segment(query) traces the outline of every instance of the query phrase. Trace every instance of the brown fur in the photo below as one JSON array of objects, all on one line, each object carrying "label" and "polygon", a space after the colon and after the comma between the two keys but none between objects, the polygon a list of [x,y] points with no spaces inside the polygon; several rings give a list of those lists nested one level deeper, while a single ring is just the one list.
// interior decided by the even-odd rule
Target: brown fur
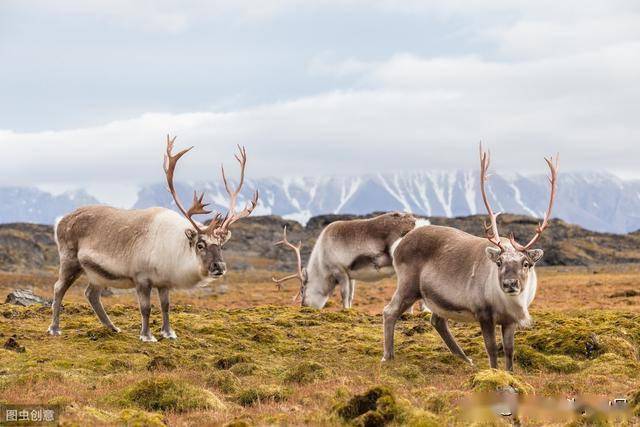
[{"label": "brown fur", "polygon": [[394,265],[398,279],[398,286],[392,300],[384,309],[384,361],[393,358],[393,333],[396,319],[417,300],[423,300],[432,311],[432,323],[451,351],[466,361],[470,362],[449,331],[446,322],[448,318],[463,321],[479,321],[492,368],[497,367],[497,348],[495,342],[495,325],[501,325],[504,336],[506,367],[511,370],[513,361],[513,334],[517,325],[525,325],[530,321],[528,307],[535,295],[536,281],[534,264],[542,255],[542,250],[531,250],[524,253],[516,250],[506,238],[500,239],[505,251],[500,253],[486,238],[477,237],[453,228],[433,225],[412,230],[399,244],[394,252]]},{"label": "brown fur", "polygon": [[91,248],[99,248],[100,252],[119,257],[126,256],[136,250],[136,243],[140,241],[140,237],[148,232],[148,227],[155,215],[162,211],[162,208],[152,208],[140,210],[124,210],[102,205],[92,205],[79,208],[61,219],[56,228],[56,235],[60,250],[77,254],[79,243],[82,239],[83,246]]}]

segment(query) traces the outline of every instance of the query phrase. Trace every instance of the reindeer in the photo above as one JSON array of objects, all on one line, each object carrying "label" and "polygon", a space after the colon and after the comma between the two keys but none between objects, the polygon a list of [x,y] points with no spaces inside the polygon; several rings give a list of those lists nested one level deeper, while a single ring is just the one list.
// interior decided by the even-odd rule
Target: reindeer
[{"label": "reindeer", "polygon": [[296,252],[298,269],[296,273],[280,279],[272,278],[279,288],[284,281],[298,279],[300,283],[300,289],[294,300],[299,297],[302,305],[320,308],[324,306],[336,286],[340,285],[343,307],[347,309],[352,307],[356,280],[374,281],[394,275],[391,253],[398,241],[414,228],[430,223],[425,220],[416,220],[411,214],[394,212],[380,215],[373,218],[333,222],[324,228],[314,246],[307,267],[303,269],[300,251],[302,243],[294,245],[288,241],[285,226],[283,239],[275,245],[286,245]]},{"label": "reindeer", "polygon": [[236,213],[236,201],[243,185],[246,162],[246,150],[240,147],[236,158],[240,165],[240,179],[236,188],[232,191],[222,166],[222,176],[229,199],[229,209],[224,219],[218,212],[207,226],[193,219],[194,215],[211,214],[203,200],[204,192],[199,197],[195,191],[190,209],[183,208],[172,181],[177,161],[193,147],[172,154],[175,138],[167,137],[167,142],[164,169],[169,190],[181,215],[172,210],[158,207],[138,210],[126,210],[105,206],[88,206],[80,208],[62,218],[54,229],[60,260],[59,276],[54,288],[52,323],[47,331],[53,336],[60,335],[59,318],[61,302],[67,290],[83,272],[89,280],[85,295],[102,324],[114,332],[120,331],[110,320],[100,301],[101,291],[104,287],[135,288],[139,303],[142,320],[140,339],[144,342],[156,342],[149,329],[150,299],[152,288],[157,288],[162,314],[161,336],[170,339],[178,338],[169,323],[169,290],[207,285],[226,274],[226,266],[222,256],[222,248],[231,236],[230,226],[237,221],[251,214],[258,202],[258,191],[242,211]]},{"label": "reindeer", "polygon": [[397,275],[397,290],[383,312],[384,348],[383,362],[393,358],[394,327],[399,316],[418,299],[422,299],[432,312],[431,323],[453,354],[472,364],[449,331],[447,319],[466,322],[479,321],[491,368],[497,368],[497,349],[495,335],[495,325],[500,324],[507,370],[513,370],[514,333],[517,326],[528,326],[531,322],[528,308],[535,296],[537,284],[535,265],[543,256],[543,249],[532,249],[548,225],[557,189],[558,158],[544,158],[550,170],[550,197],[547,211],[534,236],[526,245],[519,244],[512,233],[509,238],[499,236],[496,216],[491,208],[485,189],[491,157],[480,147],[481,173],[480,180],[482,197],[489,216],[490,223],[485,225],[486,238],[480,238],[450,227],[434,226],[424,227],[414,230],[402,239],[394,253],[394,265]]}]

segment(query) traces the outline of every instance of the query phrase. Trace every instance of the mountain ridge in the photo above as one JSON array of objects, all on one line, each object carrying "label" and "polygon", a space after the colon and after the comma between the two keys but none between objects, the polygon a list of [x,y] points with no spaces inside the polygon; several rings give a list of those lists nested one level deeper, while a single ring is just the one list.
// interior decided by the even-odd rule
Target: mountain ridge
[{"label": "mountain ridge", "polygon": [[[356,175],[308,177],[272,177],[246,180],[239,202],[245,203],[256,188],[260,190],[261,200],[253,215],[277,215],[303,223],[313,216],[327,214],[365,214],[375,211],[410,211],[418,215],[452,217],[485,213],[480,195],[477,171],[447,170],[441,171],[410,171]],[[623,234],[640,229],[640,180],[623,180],[608,172],[585,171],[560,173],[558,194],[553,216],[595,231],[619,233]],[[0,199],[16,201],[0,207],[0,223],[17,222],[53,223],[56,217],[65,214],[84,202],[98,203],[97,199],[82,191],[55,196],[48,195],[40,190],[26,189],[21,193],[18,187],[0,187]],[[548,181],[543,174],[493,174],[488,185],[488,194],[494,209],[501,212],[539,217],[545,213],[549,195]],[[211,203],[210,208],[224,212],[226,208],[226,195],[222,181],[199,181],[191,183],[176,181],[176,190],[183,201],[190,201],[194,189],[205,192],[205,199]],[[176,208],[164,182],[141,186],[133,209],[157,206]],[[39,201],[42,196],[49,208],[26,210],[42,205]]]}]

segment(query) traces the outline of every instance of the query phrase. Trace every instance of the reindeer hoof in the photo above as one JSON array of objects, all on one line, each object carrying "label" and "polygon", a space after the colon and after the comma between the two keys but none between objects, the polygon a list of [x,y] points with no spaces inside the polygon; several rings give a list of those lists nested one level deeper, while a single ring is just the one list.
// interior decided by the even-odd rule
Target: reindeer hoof
[{"label": "reindeer hoof", "polygon": [[467,357],[466,360],[466,362],[470,364],[471,366],[475,366],[475,365],[472,359]]},{"label": "reindeer hoof", "polygon": [[177,337],[176,333],[172,330],[166,331],[162,330],[161,332],[161,336],[166,339],[170,339],[175,340],[177,339]]},{"label": "reindeer hoof", "polygon": [[61,334],[61,330],[59,327],[55,327],[51,326],[48,329],[48,333],[52,336],[60,336]]},{"label": "reindeer hoof", "polygon": [[381,358],[381,363],[383,363],[391,361],[394,359],[394,356],[383,356],[382,360]]},{"label": "reindeer hoof", "polygon": [[122,330],[114,325],[110,325],[112,326],[108,326],[108,330],[109,328],[112,332],[116,333],[120,333],[121,331]]},{"label": "reindeer hoof", "polygon": [[150,335],[140,335],[140,340],[143,342],[157,342],[157,340],[153,335],[149,334]]}]

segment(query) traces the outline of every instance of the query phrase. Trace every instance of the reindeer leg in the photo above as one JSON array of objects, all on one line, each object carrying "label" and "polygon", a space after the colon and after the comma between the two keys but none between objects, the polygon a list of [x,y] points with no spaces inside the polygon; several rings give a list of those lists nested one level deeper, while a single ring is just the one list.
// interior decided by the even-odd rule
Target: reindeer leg
[{"label": "reindeer leg", "polygon": [[414,294],[408,294],[404,292],[400,283],[389,304],[384,308],[383,312],[384,354],[382,360],[382,362],[388,361],[394,358],[394,331],[397,320],[418,298],[418,296]]},{"label": "reindeer leg", "polygon": [[353,303],[355,292],[356,281],[352,279],[350,279],[350,284],[349,303],[349,304],[350,309],[353,305]]},{"label": "reindeer leg", "polygon": [[490,316],[483,315],[479,318],[482,333],[484,340],[485,346],[489,359],[490,367],[496,369],[497,367],[497,353],[498,351],[496,342],[495,331],[495,323]]},{"label": "reindeer leg", "polygon": [[513,370],[513,364],[514,342],[514,337],[516,326],[515,322],[509,324],[505,324],[501,326],[502,334],[502,339],[505,357],[506,370],[511,371]]},{"label": "reindeer leg", "polygon": [[171,339],[177,339],[177,336],[173,330],[170,325],[169,318],[169,310],[170,306],[169,301],[169,289],[165,287],[161,287],[157,288],[160,301],[162,314],[162,323],[161,334],[164,338]]},{"label": "reindeer leg", "polygon": [[142,320],[141,327],[140,340],[144,342],[157,342],[156,338],[150,333],[149,326],[149,320],[151,309],[151,301],[150,297],[151,293],[151,284],[147,282],[136,282],[136,290],[139,303]]},{"label": "reindeer leg", "polygon": [[343,272],[338,274],[334,273],[334,278],[338,281],[340,288],[341,298],[344,310],[351,308],[350,302],[351,288],[351,281],[348,276]]},{"label": "reindeer leg", "polygon": [[451,352],[455,355],[461,358],[469,364],[473,365],[473,361],[469,358],[459,346],[455,339],[450,332],[448,325],[447,319],[439,316],[434,313],[432,313],[430,322],[439,334]]},{"label": "reindeer leg", "polygon": [[117,333],[121,330],[112,323],[103,306],[100,298],[101,288],[96,287],[90,283],[85,290],[85,295],[87,299],[90,303],[95,313],[103,325],[109,329]]},{"label": "reindeer leg", "polygon": [[59,273],[59,277],[54,286],[54,296],[52,306],[52,322],[48,329],[48,333],[54,336],[58,336],[61,334],[59,324],[59,316],[62,300],[67,290],[74,282],[81,273],[82,269],[76,257],[71,258],[61,256]]}]

